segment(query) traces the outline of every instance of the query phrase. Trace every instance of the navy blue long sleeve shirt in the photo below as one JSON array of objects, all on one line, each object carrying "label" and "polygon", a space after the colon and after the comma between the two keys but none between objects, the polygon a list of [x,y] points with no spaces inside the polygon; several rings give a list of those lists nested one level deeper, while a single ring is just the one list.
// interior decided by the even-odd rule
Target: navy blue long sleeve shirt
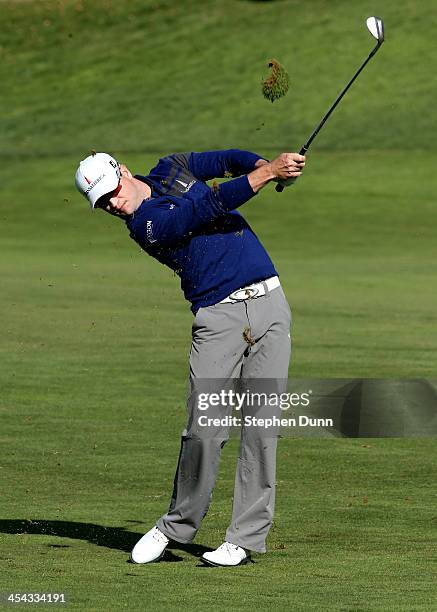
[{"label": "navy blue long sleeve shirt", "polygon": [[[237,289],[278,274],[269,256],[250,226],[236,209],[255,195],[246,175],[255,169],[255,163],[261,156],[236,149],[199,153],[181,153],[162,158],[148,175],[135,177],[151,186],[152,194],[126,221],[131,237],[150,255],[173,270],[180,276],[182,289],[187,300],[191,302],[194,314],[199,308],[217,303]],[[239,177],[210,188],[205,181],[230,175]]]}]

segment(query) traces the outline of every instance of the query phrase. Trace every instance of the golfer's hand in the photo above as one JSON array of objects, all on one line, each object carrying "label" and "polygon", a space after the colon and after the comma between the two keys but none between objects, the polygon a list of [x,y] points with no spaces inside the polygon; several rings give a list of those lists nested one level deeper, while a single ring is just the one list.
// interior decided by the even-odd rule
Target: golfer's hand
[{"label": "golfer's hand", "polygon": [[306,158],[298,153],[283,153],[271,162],[271,168],[275,178],[274,180],[282,184],[286,184],[289,180],[293,181],[301,175],[304,167]]}]

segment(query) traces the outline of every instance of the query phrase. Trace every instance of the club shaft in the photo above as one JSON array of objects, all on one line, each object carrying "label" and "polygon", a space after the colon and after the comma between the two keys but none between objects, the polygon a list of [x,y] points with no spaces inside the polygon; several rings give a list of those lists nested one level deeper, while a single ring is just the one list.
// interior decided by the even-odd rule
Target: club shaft
[{"label": "club shaft", "polygon": [[366,59],[355,73],[354,75],[336,99],[313,132],[301,150],[305,150],[305,152],[308,150],[311,144],[321,129],[342,99],[361,72],[380,47],[380,42],[374,48]]},{"label": "club shaft", "polygon": [[[356,72],[346,86],[339,95],[329,109],[306,142],[299,151],[300,155],[305,155],[313,141],[321,129],[351,86],[370,60],[378,50],[382,43],[380,41],[372,50],[369,55]],[[277,192],[282,192],[284,188],[282,184],[277,184],[276,189]]]}]

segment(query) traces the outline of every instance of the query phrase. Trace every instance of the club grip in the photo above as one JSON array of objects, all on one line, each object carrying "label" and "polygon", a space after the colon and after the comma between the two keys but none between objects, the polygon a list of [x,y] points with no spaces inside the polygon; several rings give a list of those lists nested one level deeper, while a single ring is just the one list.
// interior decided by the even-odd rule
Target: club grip
[{"label": "club grip", "polygon": [[[278,183],[275,188],[275,190],[279,193],[280,193],[284,190],[285,186],[279,183]],[[305,145],[300,149],[299,154],[301,155],[305,155],[308,149],[309,148]],[[292,182],[291,184],[293,184]]]}]

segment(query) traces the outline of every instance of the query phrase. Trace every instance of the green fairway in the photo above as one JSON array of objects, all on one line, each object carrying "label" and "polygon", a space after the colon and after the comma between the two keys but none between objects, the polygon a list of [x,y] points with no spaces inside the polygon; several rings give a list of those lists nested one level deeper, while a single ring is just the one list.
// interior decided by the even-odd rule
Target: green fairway
[{"label": "green fairway", "polygon": [[[436,439],[281,439],[278,453],[277,510],[267,555],[254,555],[255,563],[234,570],[202,568],[198,558],[206,548],[220,545],[230,517],[237,441],[233,438],[224,449],[220,476],[207,517],[193,546],[171,547],[161,563],[142,567],[126,563],[133,544],[167,510],[185,416],[186,376],[192,317],[175,275],[139,250],[120,221],[98,211],[91,215],[86,202],[76,193],[73,180],[78,161],[93,148],[110,151],[137,173],[145,173],[161,155],[177,150],[240,147],[271,157],[287,147],[299,148],[325,109],[372,46],[363,18],[375,12],[386,20],[387,42],[345,100],[314,146],[303,177],[279,196],[271,185],[241,209],[272,256],[293,310],[293,378],[436,378],[437,154],[431,132],[436,85],[428,71],[436,58],[431,32],[437,8],[428,0],[424,11],[412,2],[334,2],[166,1],[61,0],[37,2],[0,2],[6,27],[0,49],[3,92],[1,101],[0,246],[2,330],[0,348],[1,495],[0,506],[0,592],[66,592],[69,608],[81,610],[248,609],[374,611],[435,609]],[[275,56],[288,68],[293,83],[287,97],[272,105],[262,98],[260,84],[268,57]]]},{"label": "green fairway", "polygon": [[[73,607],[98,610],[149,605],[152,610],[182,605],[201,610],[216,596],[243,610],[252,599],[268,609],[282,609],[405,610],[430,609],[433,587],[431,572],[435,460],[435,441],[403,440],[282,440],[279,452],[277,517],[270,539],[271,555],[257,557],[257,563],[226,575],[199,567],[197,556],[203,549],[173,549],[161,564],[145,568],[125,564],[134,541],[166,510],[185,416],[185,384],[191,315],[179,291],[177,278],[130,243],[122,223],[99,212],[92,215],[74,193],[70,178],[74,160],[46,160],[47,173],[41,182],[39,162],[27,162],[27,176],[19,178],[19,163],[13,164],[12,178],[4,188],[7,202],[21,189],[20,205],[4,219],[2,243],[2,309],[6,313],[2,347],[2,517],[0,532],[4,541],[2,589],[66,591]],[[276,261],[295,313],[293,376],[345,377],[350,376],[423,377],[435,374],[436,330],[433,314],[436,249],[430,222],[431,186],[408,180],[398,185],[393,176],[403,157],[398,154],[381,156],[384,169],[373,169],[371,190],[354,169],[371,165],[365,153],[343,157],[337,169],[342,191],[330,177],[331,155],[320,155],[306,178],[280,198],[272,190],[261,193],[245,210]],[[224,452],[221,478],[197,543],[212,547],[219,544],[228,521],[237,443],[233,439]],[[422,173],[430,172],[435,156],[419,156]],[[131,167],[146,167],[154,161],[128,155]],[[23,520],[38,521],[33,525],[22,525]]]}]

